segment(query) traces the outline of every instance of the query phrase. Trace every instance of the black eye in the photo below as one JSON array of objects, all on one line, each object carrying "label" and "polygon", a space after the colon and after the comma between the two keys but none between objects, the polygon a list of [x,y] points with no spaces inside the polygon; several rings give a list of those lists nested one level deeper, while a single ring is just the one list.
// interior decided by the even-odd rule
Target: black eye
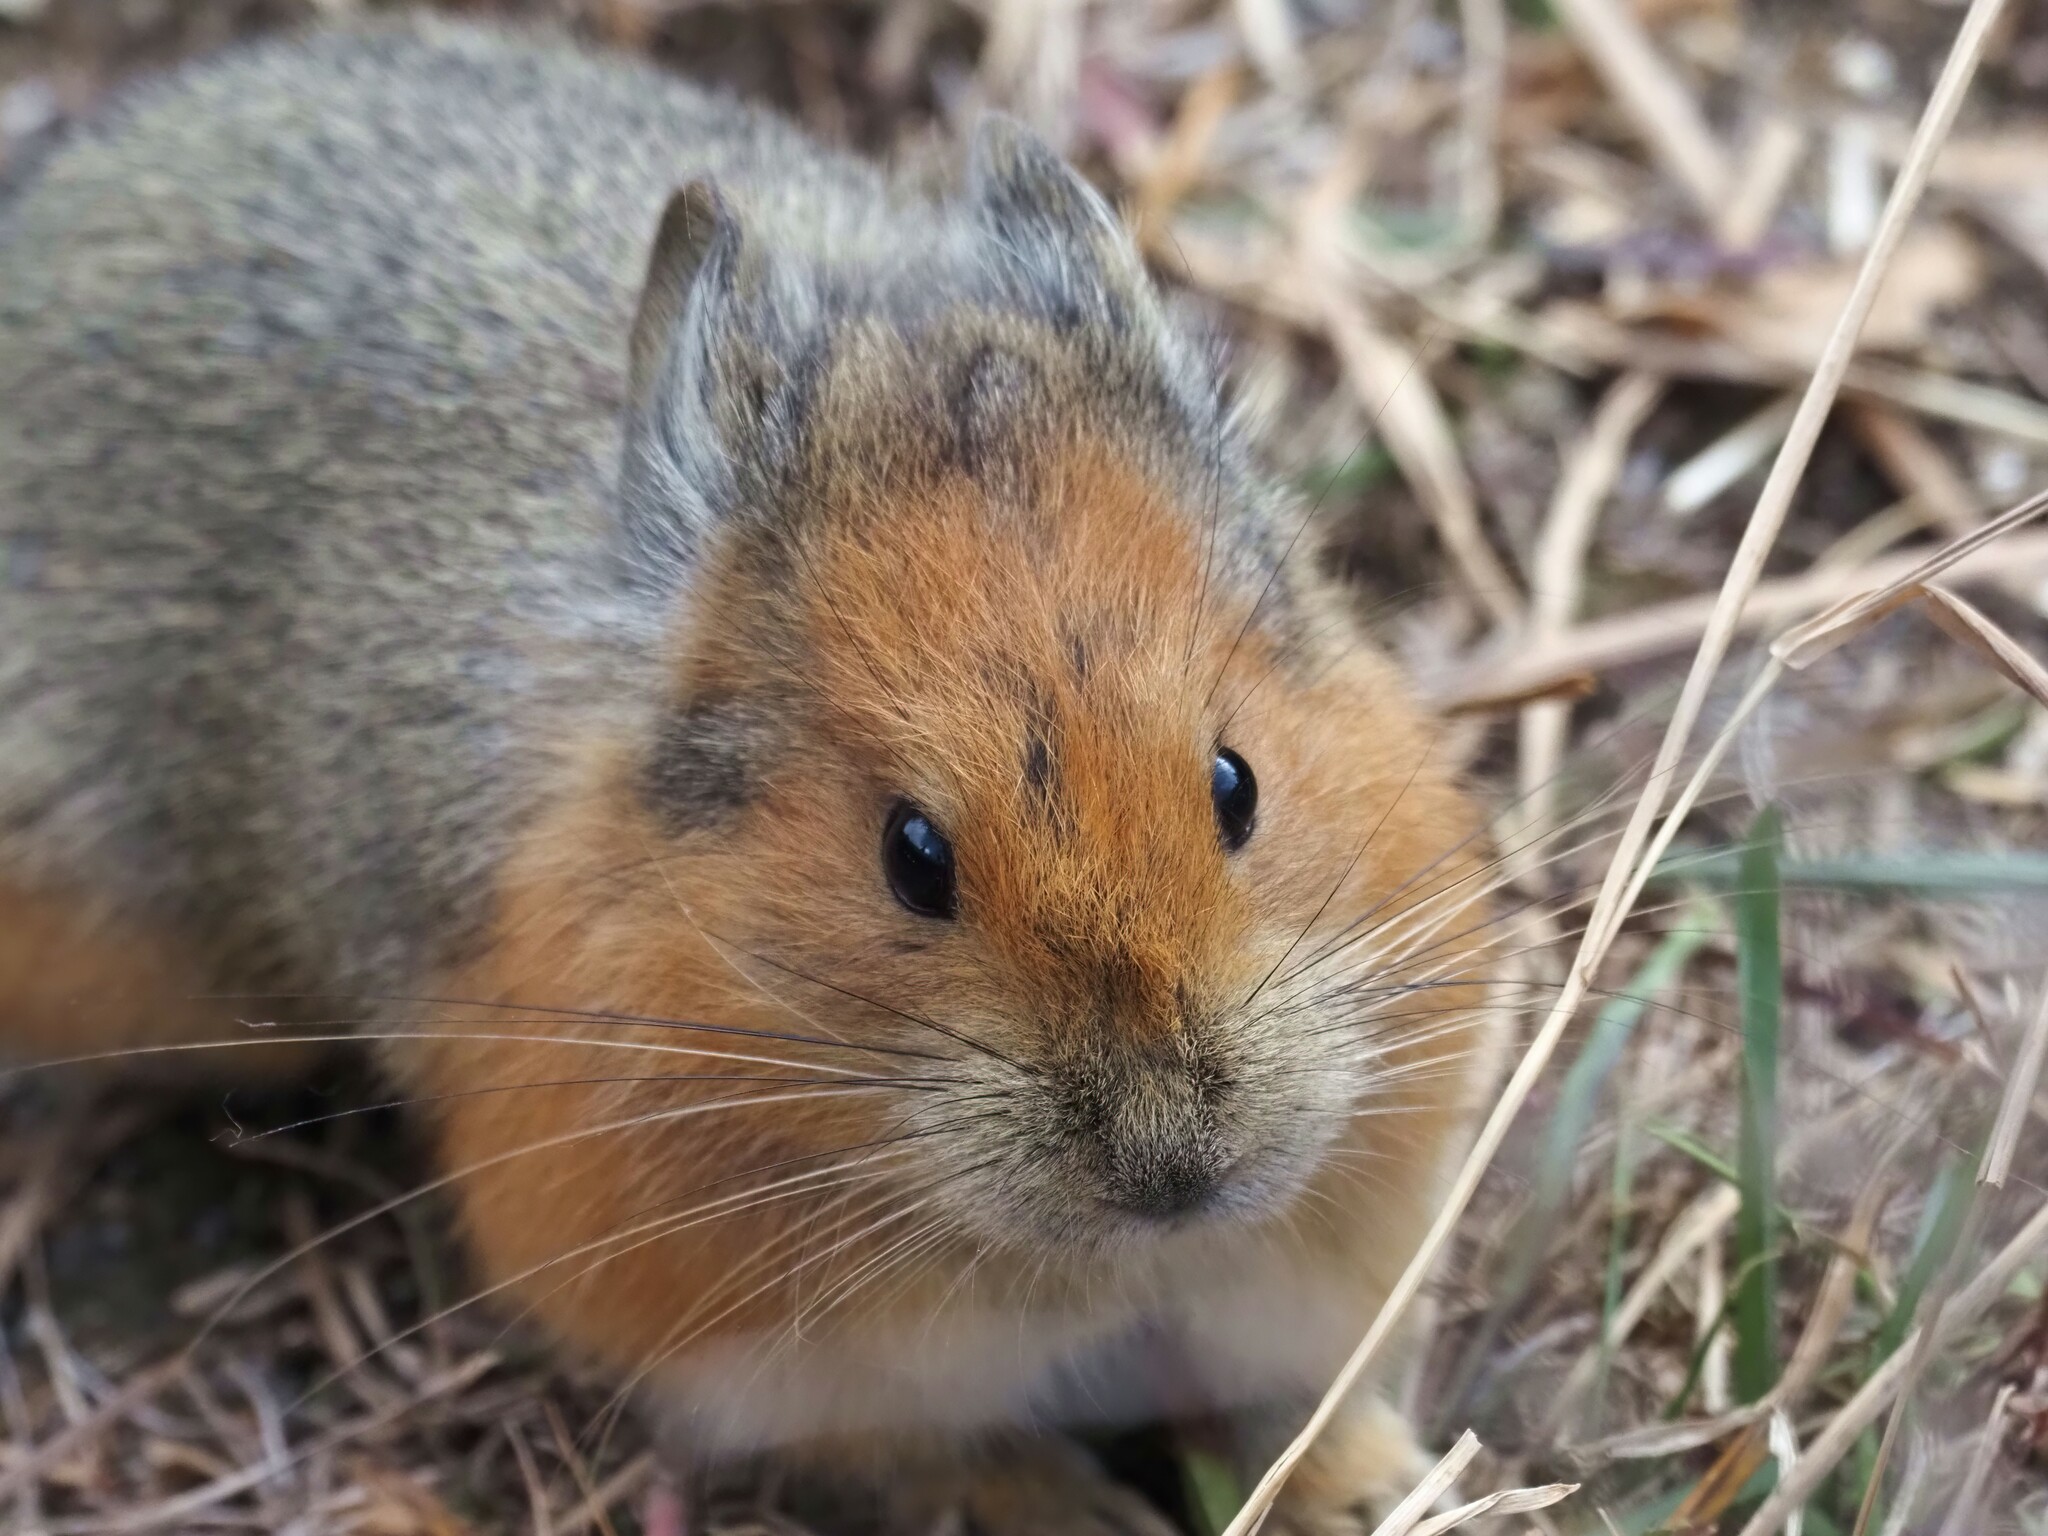
[{"label": "black eye", "polygon": [[1211,788],[1220,833],[1226,850],[1235,852],[1244,845],[1253,830],[1258,798],[1256,781],[1250,768],[1243,758],[1229,748],[1219,748],[1212,765]]},{"label": "black eye", "polygon": [[882,853],[885,872],[894,896],[910,911],[933,918],[951,919],[957,910],[953,855],[950,844],[922,811],[907,801],[898,801],[891,813],[884,834]]}]

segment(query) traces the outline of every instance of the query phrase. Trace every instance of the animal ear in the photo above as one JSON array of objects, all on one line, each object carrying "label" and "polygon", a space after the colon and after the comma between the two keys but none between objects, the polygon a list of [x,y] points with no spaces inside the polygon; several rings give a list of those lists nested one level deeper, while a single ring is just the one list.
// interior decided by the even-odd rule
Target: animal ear
[{"label": "animal ear", "polygon": [[1136,254],[1119,220],[1104,198],[1040,137],[1015,119],[997,113],[983,117],[975,132],[969,163],[969,197],[984,223],[1014,248],[1055,244],[1070,254],[1093,253],[1107,270],[1136,271]]},{"label": "animal ear", "polygon": [[671,578],[689,569],[717,520],[728,482],[724,444],[718,439],[714,354],[735,323],[737,270],[743,254],[741,225],[713,184],[699,179],[681,188],[669,199],[659,220],[628,339],[628,401],[620,491],[620,523],[633,571]]},{"label": "animal ear", "polygon": [[769,505],[802,440],[809,384],[821,353],[816,341],[817,308],[806,269],[782,260],[748,233],[744,202],[735,210],[713,185],[699,180],[673,195],[660,219],[628,340],[628,398],[620,488],[621,525],[636,567],[649,572],[688,572],[704,544],[736,509]]},{"label": "animal ear", "polygon": [[634,407],[644,409],[655,397],[686,314],[692,292],[708,268],[715,273],[729,272],[739,248],[739,229],[712,182],[697,179],[675,192],[665,207],[656,233],[629,337],[629,390]]}]

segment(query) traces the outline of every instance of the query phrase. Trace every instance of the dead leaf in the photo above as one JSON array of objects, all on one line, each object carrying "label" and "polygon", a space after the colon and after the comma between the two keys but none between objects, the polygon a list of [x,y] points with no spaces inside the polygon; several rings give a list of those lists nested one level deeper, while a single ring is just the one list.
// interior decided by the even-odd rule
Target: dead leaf
[{"label": "dead leaf", "polygon": [[1710,1529],[1747,1484],[1768,1455],[1767,1436],[1762,1422],[1754,1423],[1729,1442],[1715,1462],[1658,1530],[1669,1532],[1689,1532]]},{"label": "dead leaf", "polygon": [[1923,602],[1923,612],[1948,635],[1969,648],[2043,705],[2048,707],[2048,670],[1984,613],[1962,597],[1938,585],[1930,584],[1914,589]]},{"label": "dead leaf", "polygon": [[[1714,330],[1756,357],[1805,369],[1817,362],[1834,321],[1846,302],[1858,271],[1854,262],[1826,262],[1765,269],[1743,292],[1698,295],[1685,307],[1704,330]],[[1977,244],[1951,223],[1917,227],[1905,237],[1885,277],[1859,341],[1860,352],[1909,352],[1924,343],[1938,314],[1970,303],[1984,287],[1984,268]]]}]

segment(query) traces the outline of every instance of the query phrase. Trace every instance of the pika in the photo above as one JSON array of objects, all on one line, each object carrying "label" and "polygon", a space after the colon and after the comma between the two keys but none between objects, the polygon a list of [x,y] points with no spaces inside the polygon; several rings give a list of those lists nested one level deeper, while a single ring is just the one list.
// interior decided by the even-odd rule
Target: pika
[{"label": "pika", "polygon": [[[1102,198],[1041,141],[1000,118],[982,125],[951,177],[899,174],[821,147],[767,114],[558,39],[413,20],[266,41],[142,86],[55,149],[0,204],[0,1042],[15,1059],[262,1053],[241,1018],[353,1019],[417,1114],[486,1296],[620,1373],[692,1458],[786,1457],[919,1499],[964,1498],[984,1531],[1143,1529],[1147,1519],[1047,1431],[1198,1414],[1229,1416],[1254,1467],[1294,1431],[1416,1247],[1495,1061],[1486,997],[1483,824],[1399,674],[1300,553],[1306,512],[1258,462],[1216,379]],[[1413,1485],[1418,1447],[1392,1409],[1365,1392],[1322,1441],[1275,1513],[1286,1530],[1344,1531]]]}]

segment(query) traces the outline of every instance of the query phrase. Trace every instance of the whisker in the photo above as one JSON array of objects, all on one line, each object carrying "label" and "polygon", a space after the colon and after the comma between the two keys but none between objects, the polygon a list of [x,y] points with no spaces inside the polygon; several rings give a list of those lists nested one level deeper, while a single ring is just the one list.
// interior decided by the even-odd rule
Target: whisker
[{"label": "whisker", "polygon": [[229,1295],[203,1323],[184,1353],[189,1359],[240,1302],[263,1283],[322,1246],[367,1223],[461,1180],[521,1158],[616,1132],[671,1122],[722,1109],[743,1108],[821,1097],[854,1097],[872,1090],[835,1084],[816,1093],[790,1092],[744,1096],[650,1112],[565,1132],[475,1161],[439,1175],[345,1219],[258,1269]]},{"label": "whisker", "polygon": [[847,1043],[836,1039],[632,1013],[520,1002],[378,993],[236,993],[196,994],[194,1001],[326,1001],[341,1000],[510,1011],[599,1023],[707,1033],[892,1055],[945,1060],[942,1056],[909,1048]]},{"label": "whisker", "polygon": [[1354,870],[1365,852],[1386,824],[1414,784],[1436,743],[1433,737],[1398,793],[1363,840],[1324,899],[1291,943],[1239,1008],[1248,1008],[1275,976],[1327,910]]},{"label": "whisker", "polygon": [[[837,983],[807,973],[772,957],[760,954],[735,944],[730,945],[736,952],[791,976],[934,1032],[991,1058],[1019,1072],[1023,1070],[1014,1060],[984,1043],[952,1027],[879,1001]],[[722,945],[731,942],[707,931],[707,936]]]},{"label": "whisker", "polygon": [[[570,1036],[531,1035],[473,1031],[362,1031],[304,1034],[267,1025],[251,1025],[251,1034],[215,1040],[174,1042],[118,1048],[32,1062],[0,1069],[0,1084],[20,1076],[68,1067],[108,1063],[141,1058],[276,1046],[294,1046],[382,1041],[389,1042],[453,1041],[556,1046],[675,1055],[833,1074],[836,1079],[858,1081],[860,1076],[854,1069],[766,1056],[663,1043]],[[923,1053],[905,1053],[924,1060],[946,1062],[950,1059]]]},{"label": "whisker", "polygon": [[[364,1349],[355,1359],[319,1378],[286,1408],[288,1412],[298,1410],[357,1370],[396,1346],[479,1303],[516,1287],[555,1266],[651,1232],[648,1243],[706,1220],[754,1210],[778,1200],[806,1193],[819,1182],[846,1169],[828,1168],[794,1175],[758,1190],[723,1196],[681,1213],[674,1212],[630,1226],[621,1226],[481,1288]],[[600,1266],[593,1265],[580,1269],[509,1319],[499,1334],[500,1339],[533,1311],[543,1299]],[[620,1248],[617,1253],[605,1255],[599,1263],[643,1246],[644,1242]]]},{"label": "whisker", "polygon": [[526,1090],[652,1083],[735,1083],[839,1085],[872,1087],[895,1086],[907,1090],[930,1091],[950,1085],[958,1079],[897,1077],[804,1079],[765,1075],[710,1073],[702,1074],[651,1074],[584,1077],[486,1085],[481,1087],[391,1099],[297,1119],[259,1131],[241,1131],[233,1137],[233,1146],[362,1115],[413,1106],[442,1103]]}]

